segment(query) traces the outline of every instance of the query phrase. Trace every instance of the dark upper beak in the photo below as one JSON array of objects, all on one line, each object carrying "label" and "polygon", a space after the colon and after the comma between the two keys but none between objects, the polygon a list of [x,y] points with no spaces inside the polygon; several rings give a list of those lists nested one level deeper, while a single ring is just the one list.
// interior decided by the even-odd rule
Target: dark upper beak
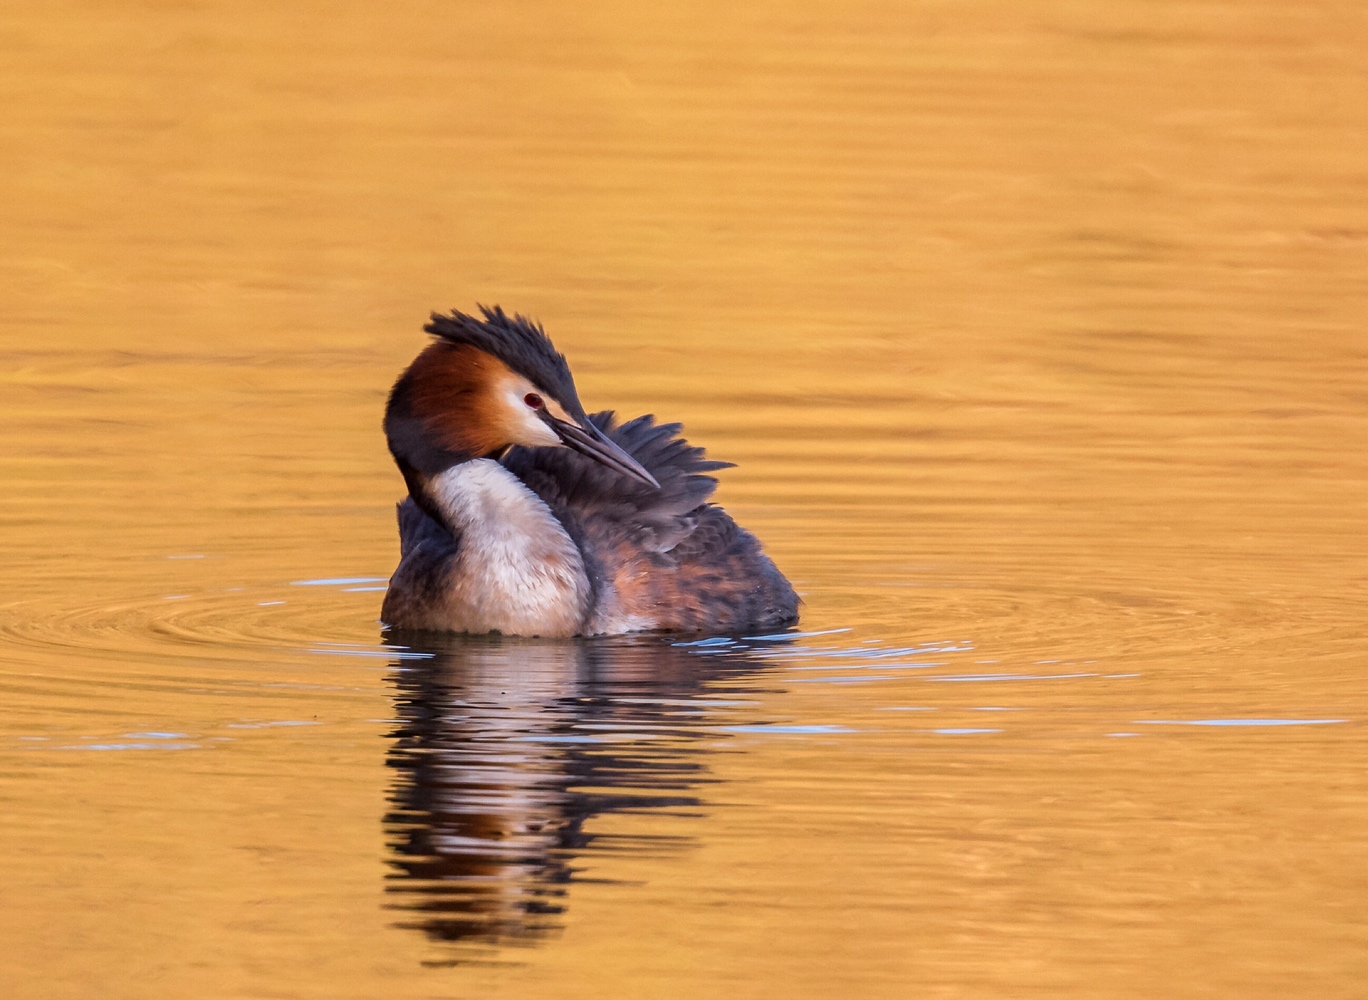
[{"label": "dark upper beak", "polygon": [[585,426],[557,419],[548,415],[544,418],[566,446],[600,462],[618,473],[658,489],[661,485],[645,468],[592,424]]}]

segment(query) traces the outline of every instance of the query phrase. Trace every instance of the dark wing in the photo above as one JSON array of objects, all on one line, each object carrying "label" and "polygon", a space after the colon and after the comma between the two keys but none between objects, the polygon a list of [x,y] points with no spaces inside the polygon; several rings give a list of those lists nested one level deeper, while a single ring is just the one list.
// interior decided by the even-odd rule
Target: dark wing
[{"label": "dark wing", "polygon": [[567,514],[580,522],[612,523],[627,531],[644,550],[663,553],[673,550],[695,532],[718,481],[707,473],[730,467],[731,463],[708,460],[702,448],[692,446],[680,436],[681,424],[657,424],[649,414],[619,425],[612,410],[591,415],[588,419],[639,462],[660,482],[658,489],[626,477],[572,450],[513,447],[501,462],[558,513]]},{"label": "dark wing", "polygon": [[381,618],[391,626],[422,628],[432,627],[434,604],[439,604],[446,591],[449,567],[458,547],[458,541],[447,529],[425,513],[410,496],[397,507],[402,560],[392,576],[382,607]]},{"label": "dark wing", "polygon": [[447,528],[424,512],[410,496],[397,506],[397,514],[402,559],[421,548],[429,550],[436,555],[445,556],[455,551],[456,540]]}]

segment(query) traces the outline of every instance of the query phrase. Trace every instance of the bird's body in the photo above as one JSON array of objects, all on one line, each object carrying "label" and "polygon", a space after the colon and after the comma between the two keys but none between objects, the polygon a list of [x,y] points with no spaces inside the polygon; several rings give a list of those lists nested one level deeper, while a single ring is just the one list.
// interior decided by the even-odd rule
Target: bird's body
[{"label": "bird's body", "polygon": [[583,414],[566,364],[538,327],[494,309],[481,321],[459,313],[434,319],[428,330],[438,336],[396,383],[385,419],[391,450],[409,486],[410,497],[399,506],[401,558],[385,599],[381,617],[394,628],[559,637],[617,634],[648,630],[721,632],[786,626],[797,619],[798,597],[755,538],[709,501],[717,482],[707,473],[723,467],[680,438],[680,425],[657,425],[649,415],[618,425],[612,413]]}]

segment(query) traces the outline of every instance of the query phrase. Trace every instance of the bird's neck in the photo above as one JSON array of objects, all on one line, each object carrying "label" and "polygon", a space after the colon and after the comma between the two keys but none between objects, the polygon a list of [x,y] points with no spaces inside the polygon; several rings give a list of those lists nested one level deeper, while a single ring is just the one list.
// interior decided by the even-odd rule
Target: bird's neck
[{"label": "bird's neck", "polygon": [[580,633],[590,605],[591,591],[581,552],[545,503],[510,472],[492,459],[476,459],[455,465],[428,480],[424,493],[460,544],[448,586],[450,604],[469,619],[463,623],[466,631],[566,637]]}]

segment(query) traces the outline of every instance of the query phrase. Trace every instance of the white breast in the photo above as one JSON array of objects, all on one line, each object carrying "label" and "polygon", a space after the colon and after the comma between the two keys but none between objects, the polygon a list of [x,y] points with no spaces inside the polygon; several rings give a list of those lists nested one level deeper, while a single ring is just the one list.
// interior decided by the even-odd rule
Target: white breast
[{"label": "white breast", "polygon": [[545,503],[496,461],[480,459],[459,464],[435,477],[429,484],[429,494],[459,538],[459,550],[452,567],[441,628],[474,633],[497,631],[507,634],[564,637],[579,634],[588,610],[590,587],[580,552]]}]

